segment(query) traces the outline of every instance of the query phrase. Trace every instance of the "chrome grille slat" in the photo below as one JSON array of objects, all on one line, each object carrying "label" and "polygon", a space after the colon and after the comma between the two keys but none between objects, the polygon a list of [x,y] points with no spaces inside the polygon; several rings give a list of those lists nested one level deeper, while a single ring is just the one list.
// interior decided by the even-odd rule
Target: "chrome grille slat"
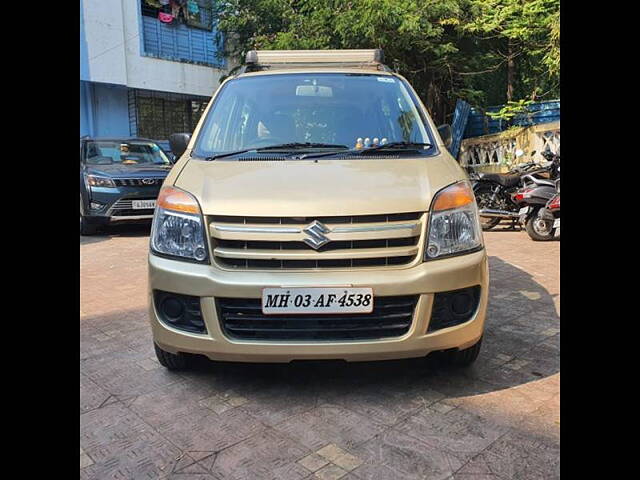
[{"label": "chrome grille slat", "polygon": [[383,267],[408,264],[413,261],[419,253],[425,214],[420,212],[411,213],[329,217],[255,217],[209,216],[208,221],[214,259],[222,268],[239,269],[295,270],[304,269]]},{"label": "chrome grille slat", "polygon": [[[152,187],[160,185],[164,180],[163,178],[149,177],[147,178],[118,178],[114,179],[116,186],[139,186]],[[153,183],[145,183],[145,182],[153,181]]]},{"label": "chrome grille slat", "polygon": [[259,260],[270,260],[274,259],[283,260],[318,260],[359,259],[378,258],[388,256],[392,257],[413,255],[417,254],[418,246],[409,246],[407,247],[381,248],[375,249],[353,249],[333,250],[326,252],[320,252],[309,249],[302,251],[292,250],[288,251],[282,250],[236,249],[230,249],[218,247],[214,249],[214,254],[219,257],[226,258],[233,258]]}]

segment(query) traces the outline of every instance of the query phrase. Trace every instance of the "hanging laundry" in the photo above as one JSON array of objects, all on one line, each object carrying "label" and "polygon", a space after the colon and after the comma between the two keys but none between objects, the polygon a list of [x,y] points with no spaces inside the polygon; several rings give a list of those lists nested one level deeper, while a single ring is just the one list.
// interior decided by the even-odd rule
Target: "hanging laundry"
[{"label": "hanging laundry", "polygon": [[172,15],[180,22],[185,22],[188,18],[188,14],[186,6],[186,0],[170,0],[171,9]]},{"label": "hanging laundry", "polygon": [[164,23],[169,24],[173,23],[173,22],[175,18],[172,14],[161,12],[159,12],[158,17],[159,21],[163,22]]},{"label": "hanging laundry", "polygon": [[159,0],[159,2],[162,6],[161,8],[163,13],[171,14],[171,11],[170,0]]},{"label": "hanging laundry", "polygon": [[188,12],[193,15],[195,15],[199,13],[199,6],[196,0],[188,0],[187,4]]}]

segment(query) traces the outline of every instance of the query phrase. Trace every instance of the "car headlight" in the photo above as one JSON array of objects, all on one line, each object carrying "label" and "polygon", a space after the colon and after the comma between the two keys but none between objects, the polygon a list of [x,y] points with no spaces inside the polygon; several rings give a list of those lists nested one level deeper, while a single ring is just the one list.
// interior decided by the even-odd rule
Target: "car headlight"
[{"label": "car headlight", "polygon": [[207,246],[205,235],[205,229],[202,214],[198,203],[193,196],[178,188],[168,186],[162,188],[157,199],[152,228],[150,245],[153,252],[160,254],[193,261],[204,262],[208,259]]},{"label": "car headlight", "polygon": [[116,186],[114,182],[111,178],[104,177],[93,175],[87,175],[87,181],[90,186],[101,187],[115,188]]},{"label": "car headlight", "polygon": [[429,228],[424,260],[429,260],[466,253],[480,249],[482,245],[482,236],[477,207],[471,186],[468,181],[462,181],[449,186],[438,192],[434,198],[429,217]]}]

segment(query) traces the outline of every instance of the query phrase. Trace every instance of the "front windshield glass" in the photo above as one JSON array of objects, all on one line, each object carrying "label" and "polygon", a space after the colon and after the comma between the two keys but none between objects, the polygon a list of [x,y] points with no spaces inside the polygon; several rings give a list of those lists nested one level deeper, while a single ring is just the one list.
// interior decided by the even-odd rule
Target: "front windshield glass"
[{"label": "front windshield glass", "polygon": [[86,163],[89,165],[110,165],[114,164],[121,165],[170,165],[170,161],[159,146],[155,143],[134,141],[88,141],[86,147]]},{"label": "front windshield glass", "polygon": [[302,74],[280,74],[238,78],[227,83],[219,94],[206,119],[197,141],[194,154],[198,156],[209,156],[221,153],[288,143],[317,143],[346,146],[350,149],[355,148],[358,138],[390,142],[433,143],[423,120],[410,93],[401,80],[393,76],[373,74],[348,74],[306,73]]}]

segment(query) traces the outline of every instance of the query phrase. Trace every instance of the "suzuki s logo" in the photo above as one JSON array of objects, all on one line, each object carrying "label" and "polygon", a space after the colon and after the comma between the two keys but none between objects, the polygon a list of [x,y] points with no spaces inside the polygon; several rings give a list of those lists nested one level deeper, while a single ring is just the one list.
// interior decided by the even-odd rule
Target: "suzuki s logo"
[{"label": "suzuki s logo", "polygon": [[314,221],[302,230],[309,236],[303,240],[306,244],[313,248],[317,250],[318,249],[330,241],[324,234],[329,233],[330,229],[319,221]]},{"label": "suzuki s logo", "polygon": [[141,182],[146,185],[152,185],[156,183],[156,180],[151,178],[144,178],[146,179],[142,179]]}]

